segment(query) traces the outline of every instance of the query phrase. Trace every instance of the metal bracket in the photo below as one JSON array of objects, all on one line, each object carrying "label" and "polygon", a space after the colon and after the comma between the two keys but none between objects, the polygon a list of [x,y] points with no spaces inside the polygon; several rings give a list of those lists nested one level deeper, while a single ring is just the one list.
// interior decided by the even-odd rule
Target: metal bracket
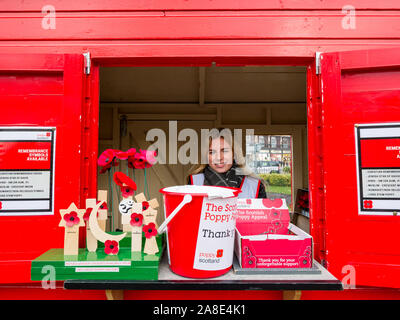
[{"label": "metal bracket", "polygon": [[84,60],[84,74],[85,74],[89,75],[91,71],[91,65],[90,52],[85,52],[84,54],[83,52]]},{"label": "metal bracket", "polygon": [[317,52],[315,53],[315,57],[316,75],[322,74],[321,73],[321,54],[323,53],[319,52]]}]

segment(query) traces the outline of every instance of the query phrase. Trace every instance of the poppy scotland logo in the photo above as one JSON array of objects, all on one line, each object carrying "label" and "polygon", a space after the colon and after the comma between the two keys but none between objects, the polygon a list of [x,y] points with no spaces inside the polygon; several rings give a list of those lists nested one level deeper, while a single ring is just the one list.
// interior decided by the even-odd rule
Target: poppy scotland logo
[{"label": "poppy scotland logo", "polygon": [[79,224],[80,220],[77,214],[77,212],[73,211],[72,210],[69,214],[65,214],[63,218],[66,222],[66,226],[69,227],[73,227],[75,225]]},{"label": "poppy scotland logo", "polygon": [[0,211],[2,208],[2,202],[0,200]]},{"label": "poppy scotland logo", "polygon": [[365,210],[366,209],[372,209],[373,207],[373,201],[371,200],[364,200],[363,205]]},{"label": "poppy scotland logo", "polygon": [[131,219],[130,222],[131,226],[138,226],[138,227],[142,226],[143,222],[143,215],[141,214],[136,213],[132,213],[131,215]]},{"label": "poppy scotland logo", "polygon": [[156,227],[154,223],[149,223],[143,227],[143,232],[145,233],[145,237],[148,239],[149,239],[157,235],[157,231]]},{"label": "poppy scotland logo", "polygon": [[246,204],[250,204],[249,205],[252,203],[251,199],[246,199]]},{"label": "poppy scotland logo", "polygon": [[218,249],[220,250],[217,250],[216,256],[217,258],[221,258],[223,255],[223,249]]},{"label": "poppy scotland logo", "polygon": [[104,243],[105,247],[104,252],[108,255],[113,255],[118,253],[119,249],[118,242],[116,241],[110,240],[108,240]]}]

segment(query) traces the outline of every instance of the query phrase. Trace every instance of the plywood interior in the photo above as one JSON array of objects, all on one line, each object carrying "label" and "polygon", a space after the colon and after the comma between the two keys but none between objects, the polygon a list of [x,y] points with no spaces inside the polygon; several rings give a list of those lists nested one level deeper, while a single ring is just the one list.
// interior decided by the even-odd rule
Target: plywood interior
[{"label": "plywood interior", "polygon": [[[177,120],[179,129],[190,128],[197,130],[204,128],[222,127],[246,129],[254,129],[254,134],[291,134],[293,139],[293,190],[308,187],[307,149],[306,76],[306,68],[294,66],[248,66],[244,67],[112,67],[102,68],[100,74],[100,102],[99,153],[108,148],[124,150],[131,147],[146,148],[154,142],[145,139],[147,131],[153,128],[162,128],[168,135],[168,120]],[[160,203],[162,199],[158,191],[160,187],[186,183],[186,176],[190,165],[166,164],[156,166],[146,172],[149,183],[149,197],[157,197]],[[137,172],[135,176],[139,191],[143,191],[143,172]],[[99,175],[99,188],[108,188],[108,175]],[[126,173],[125,167],[119,169]],[[158,217],[161,222],[163,213]]]}]

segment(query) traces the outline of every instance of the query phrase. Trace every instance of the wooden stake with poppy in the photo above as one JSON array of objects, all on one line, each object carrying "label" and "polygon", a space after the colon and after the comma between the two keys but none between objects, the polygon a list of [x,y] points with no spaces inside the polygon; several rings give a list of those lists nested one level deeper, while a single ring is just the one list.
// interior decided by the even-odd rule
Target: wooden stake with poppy
[{"label": "wooden stake with poppy", "polygon": [[83,219],[86,223],[86,246],[89,252],[95,252],[97,249],[98,245],[97,240],[92,233],[88,222],[90,214],[93,209],[96,205],[97,202],[96,199],[86,199],[86,210]]},{"label": "wooden stake with poppy", "polygon": [[61,216],[61,220],[59,224],[60,227],[64,227],[65,236],[64,237],[64,255],[78,255],[79,249],[79,227],[86,225],[84,221],[83,216],[86,210],[84,209],[78,209],[74,203],[71,203],[68,209],[61,209],[60,212]]},{"label": "wooden stake with poppy", "polygon": [[98,211],[98,220],[100,228],[104,231],[106,231],[106,224],[108,216],[108,210],[106,202],[107,202],[107,190],[99,190],[98,193],[98,201],[103,201],[105,202]]}]

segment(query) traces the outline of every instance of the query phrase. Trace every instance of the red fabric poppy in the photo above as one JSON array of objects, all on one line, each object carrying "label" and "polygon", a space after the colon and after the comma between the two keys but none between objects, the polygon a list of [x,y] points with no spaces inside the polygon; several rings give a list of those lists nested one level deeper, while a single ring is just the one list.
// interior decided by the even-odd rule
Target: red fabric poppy
[{"label": "red fabric poppy", "polygon": [[372,200],[364,200],[363,205],[364,203],[364,208],[367,209],[371,209],[373,208],[373,204]]},{"label": "red fabric poppy", "polygon": [[119,250],[118,243],[117,241],[109,240],[108,240],[103,244],[105,244],[105,248],[104,250],[107,255],[112,254],[117,254]]},{"label": "red fabric poppy", "polygon": [[281,216],[281,212],[276,210],[272,209],[269,214],[269,217],[272,219],[270,220],[280,219]]},{"label": "red fabric poppy", "polygon": [[273,219],[272,224],[275,230],[278,230],[282,228],[282,224],[280,220],[274,220]]},{"label": "red fabric poppy", "polygon": [[145,167],[146,165],[146,168],[152,167],[156,162],[157,161],[155,157],[157,156],[157,152],[154,150],[140,150],[145,153],[146,162]]},{"label": "red fabric poppy", "polygon": [[118,162],[113,160],[116,158],[115,150],[111,149],[107,149],[99,156],[98,161],[98,165],[103,168],[100,171],[100,173],[103,173],[110,169],[111,169],[112,166],[114,166],[118,165]]},{"label": "red fabric poppy", "polygon": [[113,176],[114,181],[120,188],[123,197],[126,198],[131,195],[133,195],[134,191],[137,190],[137,186],[135,182],[130,178],[128,176],[121,172],[115,172],[114,177]]},{"label": "red fabric poppy", "polygon": [[77,212],[73,211],[71,211],[71,212],[64,215],[63,218],[66,222],[66,226],[69,227],[71,227],[75,225],[75,224],[79,224],[80,220],[77,214]]},{"label": "red fabric poppy", "polygon": [[140,226],[138,227],[142,226],[143,222],[143,215],[141,214],[136,213],[132,213],[131,216],[131,220],[130,222],[131,226]]},{"label": "red fabric poppy", "polygon": [[148,239],[150,239],[152,237],[157,235],[157,230],[154,223],[150,223],[148,224],[143,226],[143,232],[145,233],[145,237]]},{"label": "red fabric poppy", "polygon": [[144,211],[148,209],[150,205],[149,204],[147,201],[143,201],[142,204],[142,210]]},{"label": "red fabric poppy", "polygon": [[135,190],[132,188],[125,186],[124,187],[120,187],[123,198],[126,198],[132,195],[133,195],[133,194]]},{"label": "red fabric poppy", "polygon": [[134,168],[134,164],[133,166],[134,161],[134,157],[136,153],[137,152],[135,148],[131,148],[126,151],[128,155],[128,167],[130,168]]}]

